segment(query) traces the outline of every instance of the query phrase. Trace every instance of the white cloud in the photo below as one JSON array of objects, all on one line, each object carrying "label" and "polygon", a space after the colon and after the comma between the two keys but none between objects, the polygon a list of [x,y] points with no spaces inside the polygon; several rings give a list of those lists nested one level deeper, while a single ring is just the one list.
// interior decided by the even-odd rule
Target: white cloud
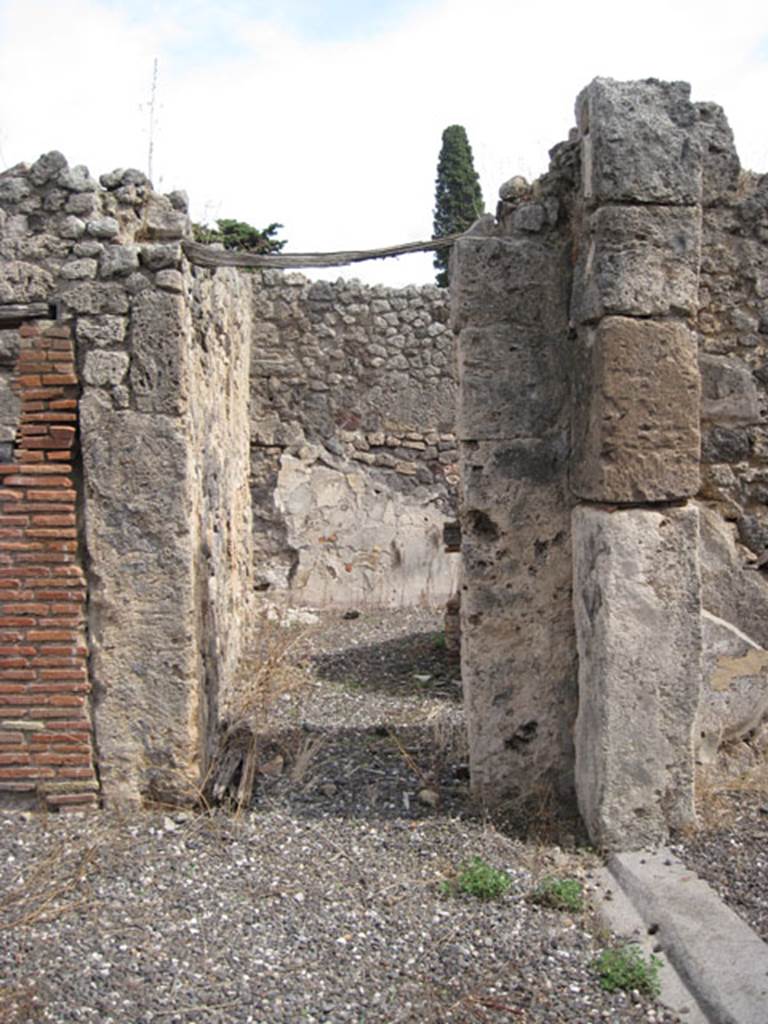
[{"label": "white cloud", "polygon": [[[234,216],[261,225],[280,219],[292,249],[313,250],[384,245],[430,235],[436,159],[443,127],[454,122],[466,125],[489,208],[493,208],[499,183],[516,172],[531,177],[545,169],[548,149],[568,133],[576,92],[594,76],[683,78],[692,82],[695,98],[722,102],[733,125],[745,164],[768,166],[768,138],[764,131],[761,98],[768,93],[768,7],[752,0],[734,0],[725,13],[722,4],[649,1],[641,8],[603,1],[550,4],[546,9],[507,0],[439,0],[415,7],[385,31],[344,41],[315,41],[290,34],[280,20],[248,16],[249,5],[158,5],[128,9],[95,0],[29,0],[0,6],[0,157],[7,163],[31,159],[54,147],[98,174],[120,164],[145,167],[148,141],[146,114],[153,58],[159,59],[159,120],[155,149],[155,183],[165,189],[184,187],[190,192],[195,217]],[[350,272],[370,280],[431,279],[430,256],[362,265]]]}]

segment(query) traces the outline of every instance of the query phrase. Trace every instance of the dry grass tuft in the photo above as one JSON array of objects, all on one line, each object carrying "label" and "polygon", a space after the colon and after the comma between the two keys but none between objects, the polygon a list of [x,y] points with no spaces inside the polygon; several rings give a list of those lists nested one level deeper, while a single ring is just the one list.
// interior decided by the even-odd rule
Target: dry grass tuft
[{"label": "dry grass tuft", "polygon": [[248,626],[241,659],[231,687],[222,696],[221,717],[230,723],[246,721],[255,732],[263,731],[277,702],[297,695],[306,684],[308,677],[296,660],[298,649],[313,627],[293,624],[288,609],[269,606],[262,609],[258,615]]},{"label": "dry grass tuft", "polygon": [[[223,804],[239,815],[250,805],[257,774],[262,766],[266,767],[265,750],[260,748],[259,739],[267,730],[278,703],[295,699],[307,682],[307,676],[297,659],[298,648],[308,635],[308,627],[297,627],[291,623],[290,609],[266,606],[249,626],[242,656],[233,682],[221,700],[221,719],[219,743],[202,790],[201,803],[208,810],[214,805]],[[316,751],[306,748],[302,754],[306,765]]]}]

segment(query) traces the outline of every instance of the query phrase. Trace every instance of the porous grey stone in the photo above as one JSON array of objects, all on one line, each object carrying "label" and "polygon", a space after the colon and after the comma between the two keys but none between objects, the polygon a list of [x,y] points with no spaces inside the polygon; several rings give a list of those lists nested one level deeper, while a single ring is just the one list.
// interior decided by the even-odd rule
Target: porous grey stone
[{"label": "porous grey stone", "polygon": [[191,223],[188,216],[173,207],[167,198],[153,193],[150,197],[144,211],[143,227],[149,240],[159,241],[174,240],[188,236],[191,230]]},{"label": "porous grey stone", "polygon": [[96,259],[85,258],[68,261],[63,264],[59,271],[59,275],[66,280],[77,280],[92,279],[96,277],[98,266]]},{"label": "porous grey stone", "polygon": [[606,78],[596,78],[580,95],[577,101],[577,118],[582,134],[583,181],[585,198],[593,203],[630,202],[694,205],[699,202],[701,192],[703,145],[696,131],[697,112],[690,100],[690,85],[682,82],[662,82],[652,79],[643,81],[619,82]]},{"label": "porous grey stone", "polygon": [[768,651],[730,623],[704,610],[702,614],[703,648],[703,686],[696,727],[696,748],[698,760],[707,763],[713,762],[721,745],[743,739],[758,728],[768,713]]},{"label": "porous grey stone", "polygon": [[124,314],[128,312],[129,306],[128,296],[123,288],[116,283],[96,281],[76,284],[61,293],[61,297],[66,306],[74,313],[82,315],[91,315],[103,313],[114,314]]},{"label": "porous grey stone", "polygon": [[158,287],[164,290],[176,293],[182,293],[184,288],[184,280],[182,275],[178,270],[172,269],[165,269],[158,271],[155,275],[155,282]]},{"label": "porous grey stone", "polygon": [[104,188],[108,190],[113,190],[122,184],[122,177],[124,173],[124,168],[118,168],[114,170],[100,175],[99,181]]},{"label": "porous grey stone", "polygon": [[543,335],[516,325],[497,324],[483,327],[464,327],[457,339],[458,373],[460,393],[457,427],[458,435],[465,440],[486,440],[537,437],[557,429],[561,423],[569,393],[566,365],[569,355],[563,334]]},{"label": "porous grey stone", "polygon": [[140,247],[140,259],[143,266],[150,270],[159,270],[169,268],[178,269],[181,263],[182,251],[179,245],[171,244],[167,245],[159,244],[145,244]]},{"label": "porous grey stone", "polygon": [[54,178],[68,166],[67,161],[63,154],[57,151],[51,151],[40,156],[36,162],[29,168],[29,177],[32,183],[38,187],[44,185]]},{"label": "porous grey stone", "polygon": [[103,244],[97,241],[86,239],[76,243],[71,250],[75,256],[93,258],[97,257],[103,252]]},{"label": "porous grey stone", "polygon": [[724,112],[719,105],[709,102],[698,102],[696,106],[698,117],[698,132],[703,142],[704,149],[703,172],[703,192],[702,196],[704,203],[715,203],[725,201],[732,201],[738,187],[741,168],[739,158],[736,152],[733,134]]},{"label": "porous grey stone", "polygon": [[530,203],[519,206],[515,211],[512,218],[513,226],[516,230],[531,233],[537,233],[542,230],[547,220],[545,209],[540,203]]},{"label": "porous grey stone", "polygon": [[90,192],[86,193],[77,193],[71,196],[66,203],[66,207],[67,212],[83,217],[88,217],[93,213],[97,206],[97,200],[94,193]]},{"label": "porous grey stone", "polygon": [[91,192],[96,190],[98,186],[96,181],[91,177],[87,167],[83,165],[77,165],[71,168],[66,167],[61,170],[56,177],[56,183],[61,187],[69,191],[76,192]]},{"label": "porous grey stone", "polygon": [[[66,258],[70,253],[72,247],[69,241],[60,238],[46,232],[31,237],[19,238],[15,243],[15,254],[19,259],[24,261],[41,262]],[[55,264],[49,264],[52,268]]]},{"label": "porous grey stone", "polygon": [[13,304],[22,304],[46,301],[52,296],[53,288],[53,275],[44,268],[31,263],[15,260],[11,260],[0,263],[0,303]]},{"label": "porous grey stone", "polygon": [[17,358],[20,346],[20,337],[18,331],[14,329],[8,329],[6,330],[0,330],[0,365],[13,367]]},{"label": "porous grey stone", "polygon": [[122,185],[131,185],[141,187],[146,187],[151,188],[152,184],[148,176],[141,171],[135,168],[129,168],[124,171],[121,178]]},{"label": "porous grey stone", "polygon": [[127,353],[114,351],[94,350],[86,354],[84,369],[84,378],[86,383],[97,387],[112,386],[120,384],[128,371],[129,357]]},{"label": "porous grey stone", "polygon": [[99,273],[103,277],[126,276],[139,268],[139,247],[134,245],[112,245],[106,247],[102,253],[99,262]]},{"label": "porous grey stone", "polygon": [[544,332],[561,327],[562,304],[551,300],[563,290],[560,274],[561,264],[550,246],[537,239],[525,238],[488,238],[463,236],[453,245],[450,296],[452,325],[456,332],[465,326],[479,327],[495,323],[509,322]]},{"label": "porous grey stone", "polygon": [[24,177],[9,176],[6,177],[0,176],[0,203],[9,204],[16,204],[20,202],[30,195],[31,189]]},{"label": "porous grey stone", "polygon": [[114,217],[104,217],[91,220],[87,222],[86,227],[87,233],[92,237],[102,239],[111,239],[116,237],[119,233],[119,223]]},{"label": "porous grey stone", "polygon": [[69,215],[64,217],[57,223],[56,228],[57,233],[63,238],[68,239],[80,239],[85,232],[85,222],[79,217],[73,215]]},{"label": "porous grey stone", "polygon": [[751,452],[751,441],[749,433],[745,429],[733,425],[727,426],[713,425],[705,429],[702,435],[701,453],[702,463],[738,463],[747,461]]},{"label": "porous grey stone", "polygon": [[133,185],[123,185],[116,189],[112,194],[118,204],[137,208],[142,206],[146,198],[146,189]]},{"label": "porous grey stone", "polygon": [[76,327],[78,340],[97,347],[106,347],[121,344],[125,337],[127,326],[127,318],[120,316],[105,315],[97,317],[82,317],[78,318]]},{"label": "porous grey stone", "polygon": [[758,556],[762,556],[768,549],[768,509],[760,507],[751,512],[742,514],[737,521],[738,535],[741,543]]},{"label": "porous grey stone", "polygon": [[134,295],[152,287],[152,281],[143,273],[139,271],[134,271],[124,278],[121,282],[130,295]]},{"label": "porous grey stone", "polygon": [[701,416],[703,421],[718,423],[749,425],[759,423],[761,418],[759,394],[754,376],[742,361],[734,358],[702,354],[698,357],[702,383],[701,400]]},{"label": "porous grey stone", "polygon": [[21,401],[13,386],[12,379],[9,374],[1,373],[0,378],[0,436],[3,442],[14,441],[19,424],[19,417],[21,406]]},{"label": "porous grey stone", "polygon": [[70,194],[61,189],[53,188],[46,191],[42,199],[42,208],[47,212],[58,212],[64,209],[67,199]]},{"label": "porous grey stone", "polygon": [[177,295],[148,289],[135,296],[132,310],[130,339],[132,356],[130,374],[130,382],[136,401],[136,408],[141,411],[177,415],[185,410],[188,398],[186,380],[187,350],[183,300]]},{"label": "porous grey stone", "polygon": [[86,393],[79,404],[86,502],[86,538],[92,565],[99,567],[90,580],[89,599],[91,613],[90,656],[97,697],[93,708],[99,745],[102,790],[109,805],[136,804],[150,796],[187,802],[200,782],[197,645],[190,628],[194,615],[190,512],[192,501],[187,473],[188,440],[182,420],[127,411],[114,412],[108,398],[95,391]]},{"label": "porous grey stone", "polygon": [[695,494],[699,487],[700,432],[699,427],[699,379],[696,340],[683,322],[641,320],[613,317],[602,320],[595,329],[582,329],[576,361],[573,408],[573,450],[571,486],[574,493],[589,500],[625,503],[670,500]]},{"label": "porous grey stone", "polygon": [[530,186],[526,179],[522,176],[517,175],[509,179],[499,187],[499,198],[503,201],[515,200],[526,194],[529,190]]},{"label": "porous grey stone", "polygon": [[700,211],[693,207],[652,206],[609,206],[600,208],[591,215],[588,239],[578,264],[574,282],[573,306],[580,321],[594,321],[606,315],[656,316],[693,314],[697,307],[698,280],[701,233]]},{"label": "porous grey stone", "polygon": [[565,483],[567,436],[544,440],[461,442],[460,449],[462,487],[461,520],[463,567],[461,598],[462,669],[473,794],[482,802],[498,806],[507,803],[518,812],[532,809],[548,799],[566,808],[573,803],[573,756],[572,733],[576,710],[576,654],[571,592],[570,507]]},{"label": "porous grey stone", "polygon": [[693,795],[693,733],[701,689],[701,591],[698,558],[698,512],[694,506],[658,511],[647,509],[606,510],[583,506],[574,509],[572,530],[574,561],[573,596],[579,659],[579,708],[575,731],[577,796],[580,810],[593,844],[603,849],[636,849],[664,842],[670,829],[686,828],[695,822]]},{"label": "porous grey stone", "polygon": [[168,199],[174,209],[183,213],[188,213],[189,201],[188,196],[186,192],[182,190],[175,190],[167,194]]}]

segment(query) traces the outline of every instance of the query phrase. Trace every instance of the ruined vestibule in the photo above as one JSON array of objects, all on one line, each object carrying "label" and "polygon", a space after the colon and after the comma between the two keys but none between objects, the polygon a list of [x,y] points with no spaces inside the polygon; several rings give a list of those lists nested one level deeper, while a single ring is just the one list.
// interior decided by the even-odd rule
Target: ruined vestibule
[{"label": "ruined vestibule", "polygon": [[[577,129],[553,151],[550,172],[530,186],[518,177],[503,186],[497,216],[483,218],[454,246],[451,296],[432,287],[395,290],[307,281],[302,275],[195,267],[183,248],[191,230],[183,194],[157,195],[139,171],[116,171],[96,181],[55,152],[0,174],[0,365],[1,527],[0,798],[8,804],[64,807],[192,798],[207,767],[221,693],[235,673],[255,592],[282,592],[298,603],[339,606],[443,605],[456,589],[461,561],[462,663],[473,789],[478,801],[521,807],[544,800],[581,813],[594,842],[609,848],[655,842],[692,820],[694,761],[712,758],[720,744],[756,732],[768,707],[768,583],[747,563],[768,548],[765,386],[768,381],[768,179],[741,171],[725,116],[714,104],[691,102],[687,85],[596,79],[577,102]],[[460,475],[461,558],[444,550],[443,524],[453,517]]]}]

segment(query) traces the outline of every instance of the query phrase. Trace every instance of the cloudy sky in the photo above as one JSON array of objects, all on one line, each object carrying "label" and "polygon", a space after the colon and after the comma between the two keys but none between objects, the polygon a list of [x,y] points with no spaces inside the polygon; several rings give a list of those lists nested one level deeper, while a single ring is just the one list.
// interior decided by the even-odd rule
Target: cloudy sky
[{"label": "cloudy sky", "polygon": [[[369,248],[431,236],[435,169],[443,127],[458,122],[467,128],[488,209],[494,209],[499,184],[516,173],[530,178],[545,170],[548,149],[572,127],[574,95],[593,77],[683,79],[692,83],[694,99],[716,100],[726,108],[744,165],[768,171],[768,4],[763,0],[647,0],[642,4],[597,0],[539,3],[498,0],[193,0],[0,0],[0,170],[55,148],[97,175],[118,166],[148,167],[153,66],[158,61],[152,177],[160,190],[186,189],[196,221],[230,216],[261,226],[279,220],[291,251]],[[394,285],[432,280],[431,256],[413,256],[357,266],[349,274]]]}]

